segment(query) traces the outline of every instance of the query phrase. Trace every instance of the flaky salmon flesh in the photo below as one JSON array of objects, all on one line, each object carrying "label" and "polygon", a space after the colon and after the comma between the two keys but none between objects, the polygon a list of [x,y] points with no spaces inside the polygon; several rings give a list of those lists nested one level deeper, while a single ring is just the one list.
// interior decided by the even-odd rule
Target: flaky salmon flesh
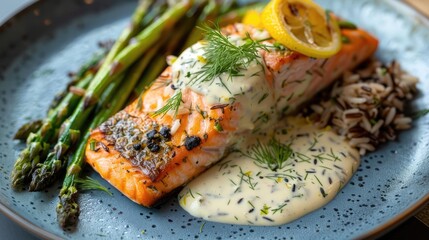
[{"label": "flaky salmon flesh", "polygon": [[[182,89],[182,102],[189,108],[176,114],[154,115],[153,113],[165,105],[175,92],[172,83],[172,68],[168,67],[158,78],[149,89],[131,104],[92,131],[86,150],[86,160],[103,178],[134,202],[149,207],[155,204],[174,190],[180,187],[201,173],[223,157],[235,142],[240,130],[240,119],[246,117],[240,107],[240,103],[222,104],[211,104],[203,95],[188,88]],[[349,40],[336,55],[326,59],[314,59],[289,50],[261,50],[261,57],[266,69],[264,80],[268,81],[276,100],[275,110],[281,115],[293,113],[304,103],[310,100],[321,90],[328,86],[344,72],[353,68],[372,56],[377,48],[378,40],[362,29],[344,29],[341,34]],[[241,24],[234,24],[221,29],[225,35],[239,35],[245,37],[248,32],[252,38],[261,31]]]}]

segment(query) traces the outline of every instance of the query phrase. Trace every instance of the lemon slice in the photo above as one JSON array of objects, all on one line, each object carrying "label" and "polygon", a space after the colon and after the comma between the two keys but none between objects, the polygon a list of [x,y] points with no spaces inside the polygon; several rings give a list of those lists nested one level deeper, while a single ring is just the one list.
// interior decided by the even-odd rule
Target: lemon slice
[{"label": "lemon slice", "polygon": [[271,0],[264,9],[261,15],[262,22],[265,28],[275,40],[292,50],[314,58],[327,58],[337,53],[341,48],[341,33],[338,25],[333,16],[311,0]]},{"label": "lemon slice", "polygon": [[242,21],[243,24],[250,25],[257,28],[262,28],[264,27],[261,20],[261,10],[260,10],[250,9],[252,10],[248,10],[245,14]]}]

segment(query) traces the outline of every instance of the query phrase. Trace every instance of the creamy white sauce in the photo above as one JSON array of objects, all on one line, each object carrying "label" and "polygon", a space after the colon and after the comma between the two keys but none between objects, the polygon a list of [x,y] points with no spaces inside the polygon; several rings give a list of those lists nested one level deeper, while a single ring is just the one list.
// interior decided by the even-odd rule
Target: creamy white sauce
[{"label": "creamy white sauce", "polygon": [[[266,68],[261,57],[244,68],[239,75],[231,77],[226,72],[208,81],[200,81],[196,78],[204,71],[205,59],[205,42],[199,42],[183,52],[172,65],[173,87],[179,91],[183,91],[189,89],[202,95],[206,104],[212,105],[225,104],[233,104],[239,109],[241,117],[234,141],[238,151],[247,152],[258,141],[266,143],[274,136],[280,143],[289,144],[294,152],[281,169],[274,171],[239,152],[233,153],[188,184],[179,195],[180,205],[193,216],[200,217],[210,221],[238,224],[261,225],[277,225],[287,223],[321,207],[334,198],[339,191],[349,180],[359,165],[359,153],[334,133],[318,129],[301,118],[289,118],[278,124],[279,106],[288,104],[276,98],[272,87],[267,80],[265,74]],[[293,94],[299,96],[303,94],[311,81],[310,75],[295,88]],[[229,36],[230,42],[240,46],[244,41],[238,36]]]},{"label": "creamy white sauce", "polygon": [[[260,59],[253,61],[240,72],[240,76],[230,76],[226,73],[221,74],[210,81],[199,81],[197,78],[204,69],[205,61],[204,57],[205,53],[204,42],[199,42],[189,48],[182,53],[172,65],[173,83],[174,87],[181,89],[189,88],[193,91],[201,94],[208,105],[227,104],[234,104],[240,109],[242,118],[239,121],[239,132],[254,131],[264,129],[274,124],[278,120],[275,108],[275,101],[273,91],[265,77],[265,67]],[[232,37],[230,41],[238,45],[243,44],[243,41],[237,37]]]},{"label": "creamy white sauce", "polygon": [[[287,223],[321,207],[334,198],[340,190],[349,180],[358,167],[360,159],[357,151],[332,131],[319,129],[302,118],[294,118],[290,117],[285,120],[284,126],[277,127],[275,137],[281,142],[290,145],[294,153],[288,160],[283,168],[275,172],[255,163],[255,161],[237,152],[233,153],[188,184],[179,195],[179,201],[181,206],[192,215],[210,221],[236,224],[255,225],[278,225]],[[255,139],[241,145],[240,150],[245,152],[254,143]],[[260,142],[268,139],[259,138]]]}]

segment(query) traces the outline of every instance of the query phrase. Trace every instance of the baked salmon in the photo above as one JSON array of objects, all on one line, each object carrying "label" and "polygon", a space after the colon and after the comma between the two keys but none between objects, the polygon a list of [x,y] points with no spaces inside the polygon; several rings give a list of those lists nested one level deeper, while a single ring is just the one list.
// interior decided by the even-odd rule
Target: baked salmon
[{"label": "baked salmon", "polygon": [[[327,59],[314,59],[289,50],[272,48],[260,51],[260,60],[249,65],[245,71],[232,79],[224,79],[220,76],[201,85],[185,84],[186,79],[192,78],[193,74],[201,72],[205,63],[202,50],[204,43],[199,43],[191,47],[179,56],[175,62],[163,72],[150,88],[131,104],[92,131],[86,151],[86,160],[102,177],[134,202],[149,207],[154,205],[162,198],[191,180],[226,155],[236,142],[250,132],[262,132],[279,119],[282,115],[291,113],[321,90],[330,84],[344,72],[353,68],[373,55],[379,43],[373,36],[361,29],[341,30],[348,41],[337,54]],[[268,32],[240,24],[233,24],[222,29],[223,34],[232,39],[243,39],[247,34],[256,39],[266,39]],[[175,103],[180,103],[180,108],[175,111],[168,111],[161,114],[153,114],[161,109]]]}]

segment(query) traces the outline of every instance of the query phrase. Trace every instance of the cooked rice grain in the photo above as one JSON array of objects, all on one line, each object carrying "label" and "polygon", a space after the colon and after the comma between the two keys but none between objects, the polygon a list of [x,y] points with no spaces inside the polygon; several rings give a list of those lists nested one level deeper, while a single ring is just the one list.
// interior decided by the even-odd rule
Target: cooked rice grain
[{"label": "cooked rice grain", "polygon": [[329,125],[336,132],[347,139],[351,145],[356,147],[362,155],[375,150],[376,146],[389,140],[395,140],[397,136],[397,131],[407,129],[411,127],[412,119],[404,115],[403,110],[407,101],[413,98],[417,90],[418,79],[402,70],[399,63],[392,61],[387,67],[377,60],[371,60],[365,67],[361,67],[352,72],[346,72],[341,79],[335,83],[329,93],[321,93],[322,100],[316,104],[312,104],[309,110],[311,119],[319,126],[323,128]]}]

